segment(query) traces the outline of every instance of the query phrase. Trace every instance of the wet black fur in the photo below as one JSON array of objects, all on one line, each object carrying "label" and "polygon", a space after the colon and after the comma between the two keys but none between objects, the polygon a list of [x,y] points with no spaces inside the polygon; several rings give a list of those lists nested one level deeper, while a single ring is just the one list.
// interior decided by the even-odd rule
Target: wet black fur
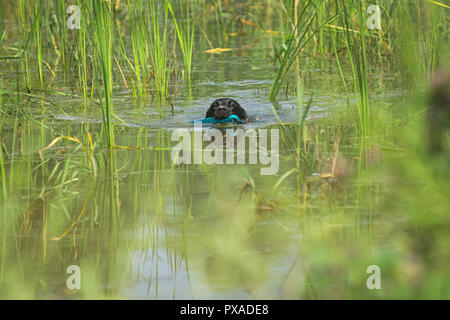
[{"label": "wet black fur", "polygon": [[246,122],[248,121],[248,117],[245,111],[239,104],[239,103],[232,99],[228,98],[221,98],[215,100],[211,105],[208,110],[206,114],[206,118],[213,117],[217,120],[225,119],[226,118],[233,114],[237,116],[242,120]]}]

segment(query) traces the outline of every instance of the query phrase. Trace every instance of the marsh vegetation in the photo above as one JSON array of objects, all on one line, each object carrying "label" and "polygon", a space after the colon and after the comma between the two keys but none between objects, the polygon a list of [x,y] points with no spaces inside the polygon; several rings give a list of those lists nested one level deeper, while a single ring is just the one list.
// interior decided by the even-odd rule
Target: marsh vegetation
[{"label": "marsh vegetation", "polygon": [[[0,0],[0,298],[62,299],[83,298],[268,298],[273,299],[450,298],[450,209],[449,196],[450,160],[448,87],[444,78],[450,67],[449,2],[421,0],[306,0],[165,0],[127,1]],[[240,129],[279,129],[279,171],[273,175],[261,175],[260,165],[175,164],[171,161],[172,133],[177,128],[192,128],[190,121],[202,118],[214,98],[231,97],[243,106],[252,120]],[[368,290],[366,269],[373,264],[381,269],[381,289]],[[71,290],[66,286],[68,266],[81,267],[81,290]],[[367,9],[375,4],[380,12],[379,28],[368,28],[374,12]]]}]

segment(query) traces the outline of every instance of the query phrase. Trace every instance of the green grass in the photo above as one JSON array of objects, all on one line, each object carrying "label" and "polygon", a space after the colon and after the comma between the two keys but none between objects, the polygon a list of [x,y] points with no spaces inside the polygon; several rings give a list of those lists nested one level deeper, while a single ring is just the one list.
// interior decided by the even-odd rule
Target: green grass
[{"label": "green grass", "polygon": [[3,5],[4,4],[0,3],[0,16],[1,14],[0,21],[0,50],[2,47],[2,45],[5,34],[4,29],[4,16]]},{"label": "green grass", "polygon": [[192,60],[194,40],[195,24],[190,22],[193,20],[190,16],[191,14],[190,4],[189,1],[183,0],[178,1],[180,10],[182,13],[182,18],[185,22],[178,23],[176,15],[170,1],[166,1],[169,9],[173,19],[173,23],[176,31],[179,45],[182,52],[184,64],[184,77],[186,81],[190,92],[191,80],[191,76]]},{"label": "green grass", "polygon": [[[357,135],[361,143],[360,155],[363,159],[367,159],[368,141],[370,134],[370,113],[369,92],[367,79],[368,75],[365,40],[365,23],[362,6],[362,2],[359,0],[350,4],[356,8],[358,25],[350,24],[350,8],[343,2],[341,7],[344,13],[342,16],[342,24],[344,27],[344,31],[346,42],[346,46],[351,67],[352,72],[354,93],[357,97],[358,127]],[[359,170],[363,170],[366,162],[360,162],[363,164]],[[358,34],[349,30],[359,30]],[[337,7],[339,5],[338,0],[336,0]]]},{"label": "green grass", "polygon": [[146,81],[149,77],[148,63],[149,47],[146,34],[147,28],[146,23],[145,12],[143,3],[137,3],[129,1],[127,3],[130,16],[132,47],[134,62],[134,70],[136,77],[136,82],[137,91],[140,96],[144,96],[145,85]]},{"label": "green grass", "polygon": [[[334,20],[340,13],[333,16],[313,30],[313,22],[320,8],[323,4],[323,0],[316,3],[311,0],[309,0],[299,11],[298,17],[294,17],[296,22],[291,34],[289,35],[287,47],[283,58],[274,79],[268,98],[271,100],[275,99],[279,91],[283,81],[284,81],[292,65],[297,61],[297,57],[311,39],[313,39],[314,35],[321,30],[323,26]],[[308,12],[312,10],[312,14]]]},{"label": "green grass", "polygon": [[168,18],[169,6],[167,2],[162,3],[152,0],[148,2],[147,9],[151,14],[147,16],[148,35],[150,47],[150,59],[155,87],[157,95],[160,99],[168,97],[170,64],[169,57],[169,48],[171,29],[168,24],[169,20]]},{"label": "green grass", "polygon": [[95,41],[97,48],[98,61],[102,76],[103,94],[102,109],[103,121],[105,128],[105,133],[107,146],[110,148],[114,145],[114,131],[112,122],[113,110],[113,89],[112,50],[114,41],[112,27],[113,25],[112,8],[110,3],[93,1],[92,3],[94,31]]}]

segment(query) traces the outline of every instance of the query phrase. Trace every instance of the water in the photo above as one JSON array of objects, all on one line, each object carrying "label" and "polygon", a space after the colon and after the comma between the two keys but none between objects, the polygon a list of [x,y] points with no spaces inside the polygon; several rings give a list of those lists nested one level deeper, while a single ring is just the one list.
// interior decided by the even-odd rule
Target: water
[{"label": "water", "polygon": [[[246,219],[256,219],[261,221],[240,223],[230,211],[237,210],[236,204],[243,181],[258,172],[258,166],[187,166],[183,168],[172,168],[169,153],[145,150],[146,147],[156,147],[168,140],[174,128],[192,128],[190,121],[203,118],[209,105],[217,98],[228,97],[236,99],[246,110],[251,122],[240,127],[246,129],[269,128],[278,123],[273,108],[284,123],[296,123],[298,119],[297,96],[290,94],[281,96],[275,105],[267,99],[273,76],[273,68],[260,53],[263,48],[245,50],[246,56],[242,57],[232,52],[211,56],[200,66],[194,66],[192,94],[186,98],[181,87],[178,94],[173,96],[173,112],[169,104],[150,100],[133,98],[128,91],[118,87],[114,93],[114,111],[121,121],[115,119],[116,144],[130,148],[113,153],[114,165],[102,148],[95,149],[94,158],[99,176],[95,186],[86,195],[86,188],[90,175],[86,172],[77,173],[75,185],[67,188],[59,196],[51,195],[47,201],[53,214],[62,214],[60,204],[68,201],[74,209],[65,208],[73,220],[77,216],[85,196],[89,196],[86,220],[74,239],[72,232],[59,242],[49,242],[47,251],[64,250],[76,239],[85,249],[77,248],[74,260],[74,247],[68,250],[62,259],[55,256],[48,257],[46,268],[54,271],[46,277],[51,287],[63,288],[59,290],[43,291],[38,298],[71,298],[64,288],[64,267],[70,264],[80,264],[82,272],[87,268],[82,262],[99,259],[101,265],[90,266],[98,279],[105,272],[110,274],[97,283],[97,291],[113,297],[144,299],[215,299],[288,298],[298,296],[292,284],[299,282],[304,275],[298,253],[301,235],[296,216],[279,214],[276,204],[268,209],[268,217],[264,219],[264,210],[253,218],[251,202],[239,209]],[[43,98],[49,103],[43,113],[41,100],[31,101],[32,117],[70,136],[79,137],[86,131],[95,134],[99,133],[102,121],[98,106],[88,103],[86,108],[82,99],[49,94]],[[341,107],[346,104],[346,98],[316,86],[323,83],[321,69],[316,69],[305,92],[304,106],[311,100],[310,120],[326,117],[330,109]],[[37,150],[51,142],[51,132],[34,123],[28,123],[31,131],[48,137],[29,153],[32,167],[39,168]],[[53,183],[43,181],[30,198],[37,198],[42,191],[53,187]],[[97,238],[95,228],[91,232],[90,219],[97,220],[103,239]],[[42,233],[39,229],[25,236],[38,243]],[[117,214],[120,226],[110,227],[112,217]],[[71,162],[83,161],[84,153],[77,153]],[[225,194],[210,194],[222,190],[216,185],[227,185]],[[107,201],[119,206],[119,213],[114,213]],[[69,174],[84,169],[75,164],[76,168],[69,169]],[[282,150],[282,157],[290,157],[289,150]],[[293,194],[296,188],[290,187],[284,191]],[[330,77],[332,82],[339,83],[338,77]],[[283,162],[278,177],[285,172]],[[105,169],[114,166],[112,175]],[[62,85],[57,91],[69,90]],[[132,150],[137,145],[144,150]],[[55,227],[60,233],[65,228]],[[246,268],[247,258],[252,262]],[[99,249],[109,242],[106,249]],[[57,268],[47,265],[56,263]],[[261,261],[254,265],[252,260]]]}]

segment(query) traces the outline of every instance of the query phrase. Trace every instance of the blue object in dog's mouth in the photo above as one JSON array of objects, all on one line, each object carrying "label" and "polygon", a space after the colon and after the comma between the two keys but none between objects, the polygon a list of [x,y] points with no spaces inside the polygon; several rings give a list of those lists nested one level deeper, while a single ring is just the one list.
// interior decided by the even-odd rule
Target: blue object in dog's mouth
[{"label": "blue object in dog's mouth", "polygon": [[197,123],[202,122],[200,123],[215,124],[227,124],[231,123],[238,124],[245,123],[245,121],[240,119],[237,115],[235,115],[233,114],[228,117],[224,119],[218,120],[213,117],[204,118],[199,120],[195,120],[188,123]]}]

